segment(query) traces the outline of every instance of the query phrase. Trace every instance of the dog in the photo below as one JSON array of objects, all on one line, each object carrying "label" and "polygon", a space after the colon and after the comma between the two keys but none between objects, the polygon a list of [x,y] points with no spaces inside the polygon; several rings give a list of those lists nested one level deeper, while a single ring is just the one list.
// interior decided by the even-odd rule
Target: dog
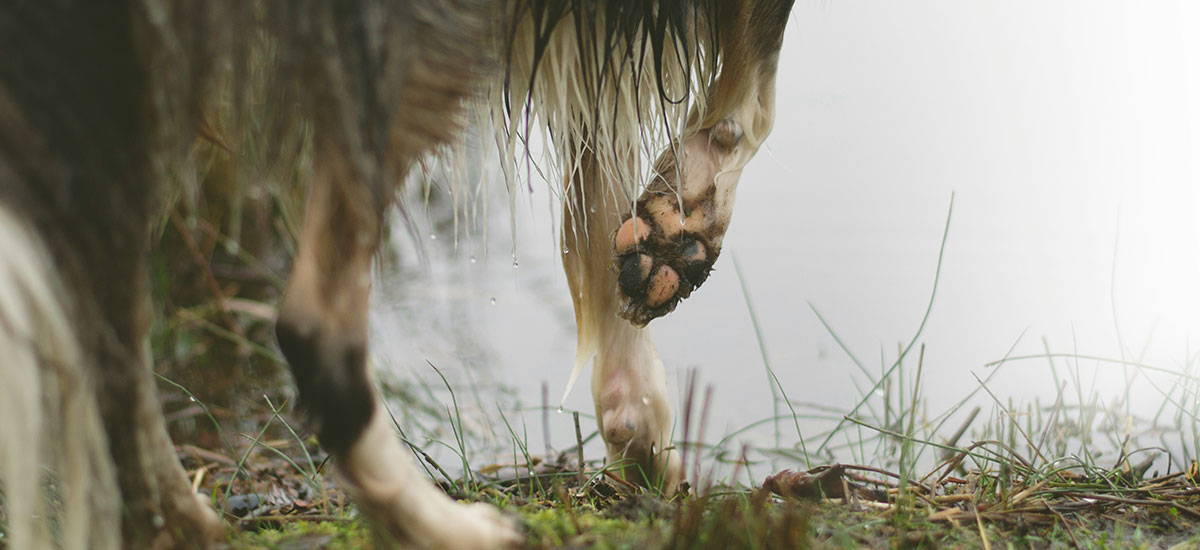
[{"label": "dog", "polygon": [[[645,326],[701,286],[720,251],[740,173],[769,134],[774,116],[774,76],[791,0],[302,0],[271,2],[156,0],[14,0],[0,4],[0,375],[0,480],[3,484],[8,548],[208,548],[219,544],[225,532],[206,500],[193,492],[174,452],[155,393],[147,336],[151,315],[148,281],[150,238],[170,194],[167,175],[186,153],[218,97],[249,110],[239,87],[265,82],[277,123],[261,129],[267,142],[300,123],[311,131],[313,179],[300,243],[278,313],[276,339],[294,374],[301,409],[364,513],[389,537],[423,548],[504,548],[521,541],[513,524],[490,506],[457,504],[417,474],[380,405],[366,365],[369,273],[398,184],[421,156],[456,139],[467,108],[482,106],[489,113],[509,181],[519,178],[523,143],[538,130],[552,147],[563,206],[563,262],[577,315],[578,353],[572,378],[590,362],[597,418],[610,463],[626,464],[624,477],[671,493],[679,488],[683,471],[670,443],[671,413],[662,364]],[[643,186],[642,154],[655,157]],[[253,54],[267,60],[254,72],[247,65]]]}]

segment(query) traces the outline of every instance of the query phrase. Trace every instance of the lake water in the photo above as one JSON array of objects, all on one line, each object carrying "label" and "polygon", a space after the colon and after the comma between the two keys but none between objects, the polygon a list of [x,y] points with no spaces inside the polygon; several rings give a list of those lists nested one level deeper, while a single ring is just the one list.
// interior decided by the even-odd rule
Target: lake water
[{"label": "lake water", "polygon": [[[775,132],[743,175],[723,254],[707,284],[669,316],[651,323],[679,409],[681,388],[690,368],[713,390],[707,441],[773,415],[772,392],[742,286],[754,302],[766,353],[785,392],[805,412],[839,417],[856,405],[871,385],[816,315],[818,310],[850,352],[876,377],[915,335],[929,302],[951,195],[955,202],[936,299],[918,344],[925,345],[921,390],[931,419],[993,376],[986,387],[1005,404],[1053,403],[1058,392],[1047,359],[1015,360],[996,371],[985,364],[1005,357],[1053,352],[1130,359],[1182,371],[1200,347],[1200,8],[1193,2],[1008,1],[1001,3],[846,1],[799,1],[793,13],[781,57]],[[515,413],[512,407],[541,405],[543,383],[556,406],[574,360],[575,324],[555,239],[550,193],[536,186],[518,198],[515,267],[504,191],[499,183],[491,186],[490,216],[477,216],[475,231],[446,225],[444,199],[411,210],[419,244],[397,223],[397,263],[381,271],[372,310],[374,358],[389,378],[441,385],[431,361],[458,387],[480,386],[480,398],[458,391],[460,406],[486,411],[479,422],[506,434],[491,400],[498,399],[517,431],[527,430],[532,451],[542,449],[542,412]],[[1108,403],[1130,394],[1130,411],[1146,420],[1158,410],[1178,377],[1137,375],[1110,362],[1057,360],[1059,380],[1068,379],[1067,402],[1079,386]],[[551,442],[562,449],[575,441],[569,415],[550,413]],[[773,428],[767,425],[739,434],[732,444],[773,445]],[[593,410],[585,375],[564,405],[589,414]],[[805,419],[801,432],[815,435],[833,422]],[[797,442],[790,418],[785,424],[784,446]],[[1194,407],[1196,397],[1175,392],[1170,399]],[[973,402],[992,412],[994,400],[982,393]],[[1078,366],[1081,381],[1063,374]],[[905,376],[914,375],[915,349]]]}]

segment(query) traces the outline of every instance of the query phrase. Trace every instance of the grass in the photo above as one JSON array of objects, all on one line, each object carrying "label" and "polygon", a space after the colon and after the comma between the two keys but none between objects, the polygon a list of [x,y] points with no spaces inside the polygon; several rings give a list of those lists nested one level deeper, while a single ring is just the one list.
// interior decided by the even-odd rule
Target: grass
[{"label": "grass", "polygon": [[[1195,542],[1196,522],[1171,512],[1078,506],[1063,513],[1047,507],[1041,516],[993,510],[961,514],[929,514],[930,503],[897,500],[889,507],[866,506],[839,499],[785,499],[765,490],[735,491],[668,502],[640,492],[625,493],[607,483],[594,483],[585,491],[575,491],[564,484],[554,484],[543,497],[507,495],[484,500],[499,505],[519,521],[527,538],[524,548],[929,548],[1046,547],[1077,548],[1150,548]],[[233,539],[233,549],[274,549],[317,535],[338,537],[329,539],[329,548],[368,547],[365,525],[358,519],[334,518],[312,521],[301,518],[272,525],[257,524],[257,529],[244,529]],[[337,546],[334,541],[357,541],[364,546]],[[1034,507],[1034,501],[1025,500],[1027,507]]]},{"label": "grass", "polygon": [[[1151,476],[1151,451],[1135,447],[1131,435],[1109,434],[1123,408],[1106,408],[1086,386],[1080,364],[1088,355],[1073,353],[1018,354],[996,361],[995,369],[1013,361],[1068,359],[1067,380],[1050,406],[1019,405],[991,392],[988,377],[978,379],[977,393],[991,400],[991,417],[977,424],[978,408],[960,424],[948,424],[950,418],[962,416],[967,398],[934,417],[925,412],[924,349],[913,338],[876,377],[854,357],[866,380],[863,399],[844,414],[811,411],[789,399],[772,367],[744,275],[739,272],[751,321],[755,325],[771,390],[782,412],[756,425],[790,424],[798,432],[795,446],[730,449],[740,429],[711,444],[702,443],[707,406],[701,404],[693,377],[683,419],[683,439],[676,444],[689,457],[691,492],[670,500],[621,480],[616,466],[582,461],[580,450],[597,435],[578,432],[574,446],[540,455],[530,452],[523,414],[496,409],[512,454],[509,464],[478,465],[478,436],[467,430],[454,386],[438,367],[429,365],[450,398],[446,404],[432,387],[392,391],[408,410],[424,411],[424,423],[403,422],[423,435],[404,438],[432,479],[457,499],[494,503],[517,519],[527,537],[526,548],[664,549],[875,548],[1157,548],[1200,543],[1200,490],[1194,461],[1172,458],[1176,470]],[[231,523],[233,549],[373,549],[374,537],[324,468],[326,457],[284,408],[267,396],[260,398],[256,429],[229,436],[228,413],[197,400],[193,392],[164,377],[163,390],[182,394],[217,431],[217,446],[181,446],[181,455],[198,488],[206,492]],[[1129,359],[1095,358],[1178,379],[1163,395],[1178,411],[1164,407],[1158,417],[1175,418],[1181,427],[1195,418],[1192,363],[1178,371]],[[192,336],[174,335],[172,340],[233,342],[228,331],[216,332],[205,324],[191,324]],[[808,438],[823,443],[811,454],[804,444],[801,420],[822,419],[833,427]],[[773,460],[785,460],[807,472],[762,472]],[[438,448],[458,462],[456,477],[433,457]],[[1117,458],[1105,459],[1097,436],[1116,442]],[[849,453],[858,465],[835,462],[840,453]],[[917,351],[914,365],[905,360],[909,348]],[[448,427],[449,443],[435,436]],[[210,306],[205,315],[222,315]]]},{"label": "grass", "polygon": [[[734,265],[758,344],[773,415],[706,440],[709,394],[690,376],[675,441],[688,473],[690,491],[671,500],[622,480],[619,465],[598,462],[594,417],[574,411],[575,439],[562,448],[531,449],[528,436],[530,413],[539,414],[546,432],[550,407],[488,406],[490,396],[473,381],[457,381],[432,364],[417,377],[381,379],[399,434],[430,479],[454,498],[496,504],[520,522],[530,548],[1153,548],[1185,543],[1200,531],[1200,436],[1200,379],[1191,350],[1175,368],[1149,364],[1119,336],[1119,358],[1054,350],[1043,340],[1043,353],[1014,355],[1023,333],[970,391],[945,410],[929,413],[927,368],[923,330],[932,315],[951,230],[952,198],[929,299],[919,326],[890,359],[882,349],[877,370],[856,355],[814,303],[810,309],[845,356],[847,374],[855,376],[860,398],[843,409],[796,402],[780,379],[754,305],[752,283],[735,258]],[[234,550],[373,548],[374,536],[339,487],[316,440],[289,411],[291,384],[273,340],[271,324],[301,216],[309,146],[301,131],[282,163],[244,162],[286,167],[267,174],[241,174],[222,147],[200,144],[195,155],[196,193],[185,195],[163,221],[155,265],[156,316],[151,338],[169,427],[193,483],[226,516]],[[1149,382],[1164,399],[1153,418],[1133,418],[1128,391],[1115,406],[1104,401],[1088,377],[1090,365],[1126,368],[1125,379]],[[993,391],[993,377],[1006,368],[1043,361],[1056,383],[1053,402],[1020,403]],[[771,445],[746,445],[744,435],[769,429]],[[470,396],[485,415],[479,423],[467,411]],[[256,143],[247,143],[240,149],[267,155]]]}]

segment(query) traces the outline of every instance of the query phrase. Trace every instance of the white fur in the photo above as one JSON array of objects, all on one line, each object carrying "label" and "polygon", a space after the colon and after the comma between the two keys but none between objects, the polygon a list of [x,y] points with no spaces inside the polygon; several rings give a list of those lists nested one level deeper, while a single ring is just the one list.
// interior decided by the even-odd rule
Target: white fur
[{"label": "white fur", "polygon": [[[715,69],[710,44],[697,42],[688,37],[676,37],[655,61],[651,49],[636,41],[630,46],[632,53],[616,50],[603,86],[597,91],[585,76],[584,70],[598,71],[603,61],[580,63],[581,58],[592,60],[592,53],[579,51],[573,18],[568,16],[556,26],[547,45],[531,90],[529,85],[534,46],[534,23],[527,18],[518,25],[512,41],[510,105],[505,102],[502,88],[497,82],[488,93],[502,166],[509,189],[510,201],[515,201],[515,190],[525,176],[523,162],[529,162],[525,145],[535,132],[547,146],[548,162],[539,165],[559,202],[559,209],[572,208],[570,183],[580,170],[581,148],[590,145],[579,138],[585,129],[600,147],[592,149],[605,196],[585,196],[585,203],[603,208],[606,202],[625,212],[632,212],[634,203],[649,178],[650,165],[656,155],[695,128],[687,127],[687,120],[702,120],[691,111],[703,112],[703,91]],[[589,315],[579,316],[577,357],[563,395],[564,402],[582,369],[597,355],[603,330],[597,324],[607,322],[610,311],[602,311],[600,317]],[[679,98],[686,94],[690,100],[672,104],[661,101],[654,62],[661,63],[663,88],[670,97]],[[585,240],[608,241],[609,233],[595,235],[562,235],[562,245]],[[684,42],[693,56],[680,66]],[[568,266],[568,277],[580,280],[585,277]],[[585,221],[591,212],[570,212]],[[639,64],[642,68],[639,73],[630,67]],[[497,50],[505,56],[502,44]],[[590,227],[586,222],[575,227]]]},{"label": "white fur", "polygon": [[341,473],[350,479],[350,487],[357,503],[368,515],[384,519],[379,524],[394,530],[390,533],[399,541],[411,544],[419,548],[442,549],[481,550],[514,547],[520,539],[511,522],[491,506],[484,504],[465,505],[451,500],[427,480],[411,462],[411,453],[402,447],[384,404],[377,400],[375,411],[364,433],[347,452],[340,464]]},{"label": "white fur", "polygon": [[[120,548],[119,494],[93,389],[70,320],[67,299],[40,238],[26,223],[6,206],[0,205],[0,306],[0,480],[4,489],[8,549],[35,549],[58,547],[68,550]],[[51,531],[52,517],[59,529]]]}]

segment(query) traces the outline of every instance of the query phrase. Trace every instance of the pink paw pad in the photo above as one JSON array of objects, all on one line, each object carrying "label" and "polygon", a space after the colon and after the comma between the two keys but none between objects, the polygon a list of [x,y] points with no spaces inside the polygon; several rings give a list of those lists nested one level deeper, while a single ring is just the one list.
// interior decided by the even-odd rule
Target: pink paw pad
[{"label": "pink paw pad", "polygon": [[[690,232],[686,226],[680,227],[679,214],[675,214],[673,232],[654,224],[663,216],[631,217],[622,224],[613,238],[618,287],[626,302],[620,315],[642,327],[653,319],[668,313],[704,281],[711,270],[715,255],[703,234]],[[689,222],[693,218],[702,220],[702,216],[688,216]]]},{"label": "pink paw pad", "polygon": [[625,221],[618,230],[614,242],[615,248],[618,254],[623,254],[629,252],[649,236],[651,229],[648,223],[647,223],[639,217],[633,217]]},{"label": "pink paw pad", "polygon": [[658,268],[649,282],[646,299],[646,304],[651,307],[660,307],[669,300],[674,297],[679,288],[680,278],[677,272],[668,266],[664,265]]},{"label": "pink paw pad", "polygon": [[729,155],[745,139],[742,127],[732,119],[725,119],[682,140],[679,147],[664,152],[655,165],[655,174],[633,209],[611,236],[615,256],[613,267],[618,275],[618,287],[622,300],[620,315],[638,326],[644,326],[655,318],[668,314],[706,280],[720,252],[720,245],[729,220],[728,205],[732,199],[728,189],[719,190],[716,179]]}]

